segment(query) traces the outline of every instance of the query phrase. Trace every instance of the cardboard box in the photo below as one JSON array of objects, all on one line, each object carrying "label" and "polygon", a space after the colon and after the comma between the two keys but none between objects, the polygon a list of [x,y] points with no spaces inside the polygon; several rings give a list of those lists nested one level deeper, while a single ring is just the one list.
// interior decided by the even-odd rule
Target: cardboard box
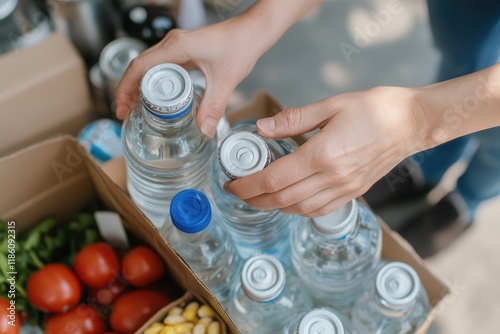
[{"label": "cardboard box", "polygon": [[[28,228],[44,217],[53,216],[62,219],[70,217],[96,197],[100,198],[110,209],[118,212],[126,221],[127,228],[141,239],[147,242],[162,256],[175,280],[185,289],[193,292],[208,302],[219,314],[226,324],[228,333],[238,333],[237,329],[212,295],[194,274],[190,268],[162,238],[155,228],[125,194],[125,167],[122,159],[112,161],[101,168],[74,139],[68,136],[51,139],[0,159],[0,186],[8,191],[0,193],[0,218],[16,221],[19,233]],[[450,290],[426,268],[424,263],[404,240],[381,221],[383,245],[382,256],[390,260],[395,260],[407,263],[417,271],[429,297],[433,309],[426,322],[416,333],[421,334],[425,333],[438,310],[437,306]],[[232,122],[247,117],[264,117],[281,110],[280,106],[265,93],[258,93],[251,104],[229,115]]]},{"label": "cardboard box", "polygon": [[75,135],[90,121],[90,112],[92,107],[87,80],[87,73],[84,63],[71,43],[58,33],[54,33],[43,41],[25,49],[10,52],[0,56],[0,71],[1,75],[0,86],[0,156],[4,155],[59,133],[67,133]]},{"label": "cardboard box", "polygon": [[187,291],[192,291],[208,302],[219,314],[229,328],[229,333],[237,333],[236,329],[225,313],[223,313],[217,301],[174,250],[164,241],[156,229],[120,188],[116,186],[84,148],[72,136],[62,135],[29,147],[0,159],[0,184],[3,189],[9,189],[0,194],[0,218],[9,221],[16,221],[16,234],[20,234],[31,227],[45,217],[52,217],[62,222],[72,217],[97,197],[110,209],[119,213],[124,220],[126,228],[135,236],[147,243],[158,252],[165,262],[169,272],[179,285]]},{"label": "cardboard box", "polygon": [[[404,262],[413,267],[417,272],[426,290],[433,309],[426,321],[416,333],[421,334],[426,333],[435,316],[439,308],[437,307],[441,300],[450,292],[447,286],[427,269],[425,263],[407,242],[397,233],[393,231],[379,218],[379,222],[382,229],[382,236],[383,242],[382,257],[388,260]],[[275,99],[265,92],[257,92],[250,103],[236,110],[228,112],[227,117],[230,124],[247,119],[258,119],[272,116],[281,111],[282,107]],[[108,162],[103,167],[106,174],[126,193],[126,172],[125,163],[123,158],[119,158]],[[297,143],[301,144],[305,142],[306,138],[302,136],[292,137]]]}]

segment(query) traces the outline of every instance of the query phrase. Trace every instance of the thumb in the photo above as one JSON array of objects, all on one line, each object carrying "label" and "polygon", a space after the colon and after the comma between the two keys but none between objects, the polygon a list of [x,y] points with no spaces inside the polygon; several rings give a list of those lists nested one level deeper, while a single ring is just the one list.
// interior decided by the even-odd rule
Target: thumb
[{"label": "thumb", "polygon": [[211,80],[207,82],[207,86],[201,101],[196,117],[197,123],[202,133],[206,136],[211,138],[215,134],[218,122],[224,113],[230,95],[234,89],[234,87],[226,84],[224,85],[219,85]]},{"label": "thumb", "polygon": [[266,137],[273,138],[282,138],[304,134],[317,128],[323,125],[322,123],[331,118],[335,112],[328,102],[328,98],[306,106],[295,108],[288,108],[283,110],[279,113],[272,117],[261,119],[257,121],[257,126],[259,133]]}]

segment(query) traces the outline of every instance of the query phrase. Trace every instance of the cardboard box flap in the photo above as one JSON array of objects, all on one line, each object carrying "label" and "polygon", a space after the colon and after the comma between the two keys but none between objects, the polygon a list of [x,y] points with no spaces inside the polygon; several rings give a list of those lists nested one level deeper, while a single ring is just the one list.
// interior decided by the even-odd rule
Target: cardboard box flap
[{"label": "cardboard box flap", "polygon": [[178,253],[163,239],[154,226],[138,208],[133,203],[123,190],[116,185],[113,180],[110,179],[93,159],[89,157],[86,161],[87,168],[97,192],[108,207],[112,208],[122,216],[126,222],[127,228],[136,236],[148,244],[156,250],[167,264],[170,273],[183,288],[198,294],[208,301],[211,306],[216,309],[228,326],[230,333],[238,333],[238,331],[227,315],[221,311],[222,307],[215,297],[199,279]]},{"label": "cardboard box flap", "polygon": [[[90,201],[94,194],[89,177],[86,173],[81,152],[86,153],[83,147],[79,146],[69,135],[50,139],[0,159],[0,183],[4,189],[9,189],[0,194],[0,218],[21,221],[20,232],[27,229],[40,220],[41,217],[67,218],[82,208],[81,201],[75,199],[83,197]],[[62,196],[67,187],[74,187],[75,191]]]}]

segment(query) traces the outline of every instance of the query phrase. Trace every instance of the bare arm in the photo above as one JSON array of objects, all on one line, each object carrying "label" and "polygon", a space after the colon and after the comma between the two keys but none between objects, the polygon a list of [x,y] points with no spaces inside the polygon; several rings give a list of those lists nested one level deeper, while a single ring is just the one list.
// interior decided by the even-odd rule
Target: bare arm
[{"label": "bare arm", "polygon": [[286,109],[274,117],[259,120],[257,126],[262,135],[273,138],[287,137],[304,133],[319,127],[322,131],[313,137],[293,153],[278,160],[262,171],[226,184],[226,189],[257,208],[265,209],[278,208],[287,213],[296,213],[311,217],[320,216],[330,212],[363,193],[401,161],[408,156],[461,136],[500,125],[500,63],[479,72],[444,82],[420,88],[376,87],[368,90],[337,95],[300,108]]}]

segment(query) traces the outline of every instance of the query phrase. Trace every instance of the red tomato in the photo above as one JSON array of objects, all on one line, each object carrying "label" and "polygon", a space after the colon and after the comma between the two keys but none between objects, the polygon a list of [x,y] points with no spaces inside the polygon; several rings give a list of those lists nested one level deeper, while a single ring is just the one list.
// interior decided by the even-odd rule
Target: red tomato
[{"label": "red tomato", "polygon": [[78,304],[80,300],[82,292],[82,287],[75,274],[68,268],[61,264],[53,263],[45,266],[34,273],[29,277],[26,288],[29,301],[38,309],[45,312],[64,312],[72,308]]},{"label": "red tomato", "polygon": [[163,275],[165,270],[163,261],[162,260],[157,253],[148,247],[144,246],[138,246],[133,249],[127,254],[125,256],[122,261],[122,267],[121,271],[123,276],[132,286],[139,287],[146,287],[160,279]]},{"label": "red tomato", "polygon": [[135,290],[122,294],[116,301],[110,318],[110,322],[112,330],[123,334],[132,334],[138,329],[152,316],[160,309],[173,301],[160,293],[148,290]]},{"label": "red tomato", "polygon": [[90,304],[94,305],[94,303],[98,305],[105,306],[111,305],[116,299],[119,295],[125,291],[127,283],[121,277],[121,281],[117,279],[113,281],[105,287],[97,288],[90,288],[88,292],[90,297],[92,301]]},{"label": "red tomato", "polygon": [[0,296],[0,334],[18,334],[20,330],[21,325],[21,321],[19,316],[15,309],[15,303],[13,304],[8,300]]},{"label": "red tomato", "polygon": [[111,246],[103,242],[96,242],[80,250],[76,256],[74,263],[75,270],[78,276],[85,285],[97,288],[106,286],[112,282],[119,274],[120,266],[118,256]]},{"label": "red tomato", "polygon": [[45,334],[102,334],[106,332],[106,324],[95,309],[87,305],[79,305],[79,306],[65,313],[55,315],[48,320],[45,326]]}]

